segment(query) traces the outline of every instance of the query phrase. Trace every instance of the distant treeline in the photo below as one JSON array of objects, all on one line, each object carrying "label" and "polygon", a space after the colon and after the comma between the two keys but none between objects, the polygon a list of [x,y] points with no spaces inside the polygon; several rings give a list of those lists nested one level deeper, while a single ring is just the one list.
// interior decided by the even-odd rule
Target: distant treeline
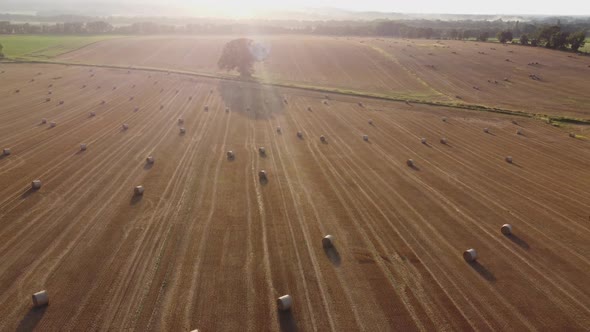
[{"label": "distant treeline", "polygon": [[558,19],[552,22],[545,20],[534,21],[472,20],[450,21],[421,19],[417,20],[336,21],[223,21],[216,23],[211,20],[203,20],[204,24],[196,23],[179,25],[148,22],[136,22],[125,25],[113,25],[105,21],[98,21],[32,24],[28,23],[12,23],[8,21],[0,21],[0,34],[166,34],[297,34],[347,36],[363,36],[438,39],[455,39],[462,40],[475,39],[484,41],[494,37],[503,42],[518,42],[526,45],[541,46],[557,49],[569,49],[577,50],[584,45],[585,33],[590,30],[590,19],[569,20],[563,23]]}]

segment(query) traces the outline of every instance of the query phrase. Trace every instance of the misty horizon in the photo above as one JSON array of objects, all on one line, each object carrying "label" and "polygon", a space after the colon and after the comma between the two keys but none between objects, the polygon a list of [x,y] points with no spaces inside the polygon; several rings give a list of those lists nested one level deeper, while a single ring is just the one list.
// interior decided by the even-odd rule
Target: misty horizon
[{"label": "misty horizon", "polygon": [[339,1],[327,0],[319,2],[306,0],[300,1],[289,0],[276,3],[260,0],[249,1],[247,5],[238,1],[222,1],[202,0],[198,1],[180,0],[172,0],[165,3],[154,0],[143,1],[137,0],[113,1],[109,0],[88,2],[81,0],[7,0],[0,2],[0,14],[49,16],[66,15],[95,16],[99,17],[114,16],[159,17],[201,17],[238,19],[243,18],[282,19],[376,19],[403,16],[414,18],[422,17],[447,19],[452,15],[512,17],[543,16],[563,16],[582,17],[590,15],[590,2],[585,3],[568,0],[555,4],[524,2],[516,4],[507,0],[491,3],[482,3],[459,0],[442,3],[431,0],[421,0],[410,2],[385,4],[380,1],[368,0],[361,3],[347,0]]}]

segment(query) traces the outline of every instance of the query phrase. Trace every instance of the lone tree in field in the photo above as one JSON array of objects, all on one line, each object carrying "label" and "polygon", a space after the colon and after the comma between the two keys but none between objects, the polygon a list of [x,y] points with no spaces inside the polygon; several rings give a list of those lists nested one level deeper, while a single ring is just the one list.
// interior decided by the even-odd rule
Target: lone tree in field
[{"label": "lone tree in field", "polygon": [[254,42],[253,40],[245,38],[241,38],[230,41],[223,48],[222,54],[218,62],[218,68],[226,70],[237,70],[242,77],[251,77],[254,71],[253,66],[256,61],[259,61],[264,59],[268,53],[267,49],[263,46]]},{"label": "lone tree in field", "polygon": [[526,34],[522,34],[520,37],[520,44],[524,45],[528,45],[529,43],[529,39],[527,35]]},{"label": "lone tree in field", "polygon": [[0,44],[0,59],[4,58],[4,55],[2,51],[3,51],[3,46],[4,45]]},{"label": "lone tree in field", "polygon": [[501,43],[505,43],[508,41],[510,41],[511,42],[513,38],[513,35],[511,31],[507,30],[505,31],[501,31],[497,33],[497,38]]}]

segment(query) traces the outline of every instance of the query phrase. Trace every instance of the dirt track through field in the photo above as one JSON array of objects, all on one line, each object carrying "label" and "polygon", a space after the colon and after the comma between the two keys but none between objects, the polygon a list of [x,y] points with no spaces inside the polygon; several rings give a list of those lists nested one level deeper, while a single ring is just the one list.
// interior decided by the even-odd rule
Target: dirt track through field
[{"label": "dirt track through field", "polygon": [[[11,155],[0,157],[0,319],[0,330],[97,330],[180,331],[339,330],[583,330],[590,325],[590,223],[590,144],[541,121],[504,115],[330,95],[246,83],[131,70],[14,64],[5,66],[0,91],[0,148],[11,147]],[[31,309],[31,293],[46,288],[51,305],[39,310]],[[275,298],[290,293],[294,300],[291,312],[277,312]],[[480,258],[470,265],[462,259],[463,250],[474,247]],[[322,248],[322,237],[328,233],[336,236],[335,248]],[[514,226],[513,236],[502,235],[499,227],[508,222]],[[44,182],[40,191],[29,190],[31,180],[39,178]],[[133,196],[135,185],[145,186],[144,196]],[[55,129],[40,123],[41,118],[57,122]],[[258,171],[267,170],[268,181],[259,181]],[[226,159],[227,150],[235,151],[234,160]],[[146,164],[148,154],[156,157],[153,165]],[[79,143],[87,143],[88,149],[80,152]],[[410,158],[415,161],[415,168],[405,165]],[[49,89],[52,102],[44,102]],[[510,154],[513,164],[503,160]],[[307,68],[294,75],[306,75]],[[449,144],[438,143],[445,136]]]}]

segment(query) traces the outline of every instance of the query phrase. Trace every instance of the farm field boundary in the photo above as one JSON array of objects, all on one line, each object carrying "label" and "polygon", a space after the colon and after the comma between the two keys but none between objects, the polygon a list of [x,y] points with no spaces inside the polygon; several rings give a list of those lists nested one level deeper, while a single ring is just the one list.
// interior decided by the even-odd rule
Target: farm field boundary
[{"label": "farm field boundary", "polygon": [[559,127],[563,123],[583,125],[590,125],[590,119],[578,118],[573,117],[552,115],[500,108],[476,104],[458,103],[436,101],[432,101],[381,94],[347,89],[291,83],[272,82],[257,80],[250,80],[241,78],[236,76],[213,74],[179,70],[138,66],[127,66],[100,64],[90,64],[45,60],[5,60],[0,62],[6,64],[14,63],[17,64],[29,63],[38,64],[48,64],[87,67],[115,69],[138,70],[156,72],[171,73],[195,77],[231,81],[238,81],[248,83],[255,83],[265,86],[278,87],[292,89],[357,97],[388,101],[392,101],[426,105],[478,111],[498,113],[522,117],[533,118],[539,119],[551,124]]}]

